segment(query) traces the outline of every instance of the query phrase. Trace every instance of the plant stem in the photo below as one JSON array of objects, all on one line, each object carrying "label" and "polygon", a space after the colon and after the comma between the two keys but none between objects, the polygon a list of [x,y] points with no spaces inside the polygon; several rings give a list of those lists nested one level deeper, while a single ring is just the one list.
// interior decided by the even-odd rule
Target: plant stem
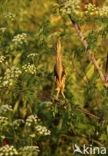
[{"label": "plant stem", "polygon": [[88,43],[83,34],[81,31],[80,27],[72,18],[70,14],[68,16],[77,33],[82,43],[85,48],[85,50],[88,54],[89,59],[93,64],[95,68],[98,72],[101,79],[105,86],[106,87],[108,87],[108,85],[105,80],[105,77],[102,71],[102,70],[98,64],[94,55],[90,49],[87,47],[89,47]]}]

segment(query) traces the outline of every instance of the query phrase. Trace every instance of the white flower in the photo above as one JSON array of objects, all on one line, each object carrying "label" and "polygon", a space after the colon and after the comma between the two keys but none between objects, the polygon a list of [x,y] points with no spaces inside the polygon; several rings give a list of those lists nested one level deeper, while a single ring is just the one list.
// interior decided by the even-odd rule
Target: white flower
[{"label": "white flower", "polygon": [[107,16],[108,18],[108,6],[103,6],[103,7],[98,9],[99,15],[102,16]]},{"label": "white flower", "polygon": [[15,14],[14,14],[10,12],[8,12],[5,16],[5,18],[9,20],[9,21],[13,21],[15,18]]},{"label": "white flower", "polygon": [[78,0],[66,0],[68,1],[63,1],[63,5],[62,3],[63,8],[62,6],[60,10],[64,15],[65,13],[70,14],[75,14],[77,10],[78,11],[80,8],[80,2],[82,1]]},{"label": "white flower", "polygon": [[46,135],[44,136],[49,135],[51,134],[50,130],[48,130],[45,126],[37,125],[35,128],[38,134],[41,135]]},{"label": "white flower", "polygon": [[95,16],[94,15],[99,17],[100,15],[100,17],[104,16],[102,17],[106,16],[107,18],[108,14],[108,6],[104,6],[100,8],[95,6],[96,5],[90,3],[88,4],[87,4],[85,8],[86,8],[85,14],[87,14],[91,16]]},{"label": "white flower", "polygon": [[12,66],[11,68],[7,68],[4,74],[4,77],[2,79],[2,83],[3,87],[12,86],[14,84],[15,80],[16,79],[20,76],[22,72],[18,67]]},{"label": "white flower", "polygon": [[22,68],[24,71],[29,73],[34,74],[36,73],[36,68],[34,64],[31,64],[30,63],[23,65]]},{"label": "white flower", "polygon": [[28,116],[28,118],[26,120],[25,126],[28,126],[29,127],[33,124],[37,124],[38,120],[39,122],[39,117],[38,119],[37,115],[32,115]]},{"label": "white flower", "polygon": [[23,156],[23,153],[28,155],[29,154],[34,154],[32,155],[36,154],[34,155],[37,156],[39,152],[40,151],[38,146],[25,146],[21,148],[20,147],[20,152]]},{"label": "white flower", "polygon": [[5,61],[6,57],[2,55],[0,57],[0,63],[3,63]]},{"label": "white flower", "polygon": [[5,27],[1,27],[0,30],[3,34],[5,32],[7,28]]},{"label": "white flower", "polygon": [[0,124],[7,123],[8,122],[8,118],[6,117],[0,116]]},{"label": "white flower", "polygon": [[12,112],[13,110],[11,106],[7,104],[3,105],[0,107],[0,114],[3,114],[8,112]]},{"label": "white flower", "polygon": [[30,57],[34,57],[38,55],[37,53],[32,53],[27,56],[29,58]]},{"label": "white flower", "polygon": [[28,43],[28,37],[26,33],[21,33],[23,34],[18,34],[15,36],[14,37],[12,40],[12,41],[16,46],[19,45],[23,45],[23,43]]},{"label": "white flower", "polygon": [[3,156],[1,155],[6,156],[14,156],[18,155],[18,153],[14,146],[8,145],[6,145],[0,148],[0,156]]}]

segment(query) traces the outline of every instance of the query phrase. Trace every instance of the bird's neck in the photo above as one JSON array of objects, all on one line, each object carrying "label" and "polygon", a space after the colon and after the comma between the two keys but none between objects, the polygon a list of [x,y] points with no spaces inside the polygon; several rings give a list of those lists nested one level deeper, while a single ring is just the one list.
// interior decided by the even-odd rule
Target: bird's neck
[{"label": "bird's neck", "polygon": [[62,57],[60,53],[57,53],[56,58],[56,62],[58,65],[62,65]]}]

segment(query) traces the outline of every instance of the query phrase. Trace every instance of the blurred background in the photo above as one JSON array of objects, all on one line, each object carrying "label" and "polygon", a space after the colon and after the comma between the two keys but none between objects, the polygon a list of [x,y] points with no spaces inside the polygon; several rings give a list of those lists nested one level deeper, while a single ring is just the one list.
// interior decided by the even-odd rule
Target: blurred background
[{"label": "blurred background", "polygon": [[[8,155],[12,155],[29,156],[34,156],[38,155],[43,156],[73,156],[73,146],[75,143],[83,146],[83,144],[108,147],[108,89],[103,84],[96,69],[95,69],[93,64],[89,60],[84,48],[78,36],[67,15],[60,14],[60,10],[59,5],[66,1],[44,0],[0,0],[0,148],[2,156]],[[108,71],[106,61],[107,61],[108,45],[108,20],[107,11],[108,0],[82,0],[80,6],[82,12],[78,12],[74,17],[80,26],[81,30],[88,42],[89,46],[95,55],[96,59],[104,74]],[[60,35],[61,39],[62,51],[63,58],[63,62],[66,72],[66,84],[64,93],[67,99],[60,98],[57,102],[55,99],[54,74],[53,70],[55,62],[57,40]],[[95,17],[96,13],[94,7],[104,7],[99,17]],[[83,11],[85,11],[86,7],[89,3],[93,5],[92,8],[88,9],[87,15],[83,17]],[[91,14],[89,16],[89,10]]]}]

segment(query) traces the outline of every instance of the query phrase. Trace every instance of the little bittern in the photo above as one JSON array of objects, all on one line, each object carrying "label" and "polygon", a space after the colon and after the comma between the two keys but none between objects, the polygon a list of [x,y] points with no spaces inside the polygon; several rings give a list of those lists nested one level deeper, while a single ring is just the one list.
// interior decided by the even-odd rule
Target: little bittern
[{"label": "little bittern", "polygon": [[57,94],[56,95],[56,99],[58,99],[60,93],[63,97],[65,97],[64,94],[65,81],[66,77],[64,66],[62,62],[61,47],[61,43],[60,39],[58,39],[56,49],[56,62],[54,68],[55,82]]}]

